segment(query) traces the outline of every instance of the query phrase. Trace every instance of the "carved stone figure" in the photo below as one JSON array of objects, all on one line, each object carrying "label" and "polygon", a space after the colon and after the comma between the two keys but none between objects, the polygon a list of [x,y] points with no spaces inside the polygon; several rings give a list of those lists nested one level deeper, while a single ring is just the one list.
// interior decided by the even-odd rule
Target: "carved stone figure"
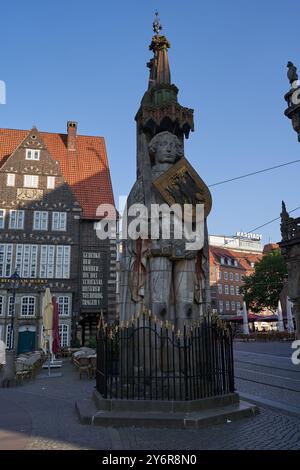
[{"label": "carved stone figure", "polygon": [[[199,318],[208,299],[206,291],[208,278],[208,258],[207,233],[205,245],[201,251],[187,250],[186,246],[187,238],[178,239],[174,238],[174,220],[171,217],[170,238],[126,240],[122,267],[123,275],[122,290],[121,319],[128,319],[146,304],[159,319],[170,321],[179,328],[183,328],[184,323]],[[150,174],[143,173],[134,186],[127,201],[127,211],[133,204],[142,203],[150,210],[147,215],[151,216],[151,204],[163,205],[165,201],[152,183],[159,177],[167,172],[183,155],[182,144],[176,136],[167,130],[156,135],[147,146],[144,136],[144,149],[140,148],[143,154],[143,158],[150,162]],[[178,194],[184,194],[186,188],[181,189],[178,185]],[[192,202],[186,200],[182,201],[177,197],[178,202]],[[161,233],[162,221],[160,221],[159,233]],[[148,219],[148,228],[152,220]],[[149,186],[148,194],[145,190]],[[131,219],[128,217],[129,224]]]}]

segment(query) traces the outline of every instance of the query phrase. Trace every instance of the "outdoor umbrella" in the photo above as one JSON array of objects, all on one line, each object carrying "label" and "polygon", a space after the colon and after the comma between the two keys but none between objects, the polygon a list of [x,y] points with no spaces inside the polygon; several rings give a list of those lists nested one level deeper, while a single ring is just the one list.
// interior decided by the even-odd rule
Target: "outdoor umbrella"
[{"label": "outdoor umbrella", "polygon": [[292,305],[293,305],[288,296],[286,300],[287,314],[287,328],[290,333],[294,332],[294,326],[292,310]]},{"label": "outdoor umbrella", "polygon": [[282,309],[280,299],[278,302],[277,317],[278,315],[278,330],[279,332],[283,332],[284,330],[284,326],[282,313]]},{"label": "outdoor umbrella", "polygon": [[53,339],[52,346],[52,350],[53,354],[57,354],[59,347],[59,316],[58,305],[56,301],[56,299],[53,295],[52,299],[53,311],[53,316],[52,335]]},{"label": "outdoor umbrella", "polygon": [[44,336],[43,334],[44,339],[43,348],[46,353],[52,354],[52,340],[53,318],[53,308],[51,295],[50,290],[47,286],[44,296],[43,301],[43,310],[42,312],[43,318]]},{"label": "outdoor umbrella", "polygon": [[243,302],[242,317],[243,315],[243,333],[247,335],[249,335],[248,315],[247,309],[246,302]]}]

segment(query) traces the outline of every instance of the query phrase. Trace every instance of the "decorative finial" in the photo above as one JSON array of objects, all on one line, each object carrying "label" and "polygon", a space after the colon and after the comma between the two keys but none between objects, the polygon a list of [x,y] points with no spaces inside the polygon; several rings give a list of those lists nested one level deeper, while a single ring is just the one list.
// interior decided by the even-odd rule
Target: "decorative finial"
[{"label": "decorative finial", "polygon": [[160,35],[159,34],[162,29],[162,26],[160,22],[159,15],[158,11],[155,12],[155,17],[153,23],[153,30],[156,35]]},{"label": "decorative finial", "polygon": [[291,85],[296,81],[298,80],[297,68],[296,67],[290,60],[287,65],[288,69],[287,75]]}]

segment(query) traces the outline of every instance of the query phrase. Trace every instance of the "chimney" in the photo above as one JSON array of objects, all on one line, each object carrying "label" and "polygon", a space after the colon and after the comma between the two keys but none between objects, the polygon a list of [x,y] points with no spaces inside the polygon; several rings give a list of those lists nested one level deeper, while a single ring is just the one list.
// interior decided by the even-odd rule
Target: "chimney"
[{"label": "chimney", "polygon": [[68,121],[67,124],[67,130],[68,134],[67,141],[67,145],[68,151],[76,151],[77,149],[77,122],[73,121]]}]

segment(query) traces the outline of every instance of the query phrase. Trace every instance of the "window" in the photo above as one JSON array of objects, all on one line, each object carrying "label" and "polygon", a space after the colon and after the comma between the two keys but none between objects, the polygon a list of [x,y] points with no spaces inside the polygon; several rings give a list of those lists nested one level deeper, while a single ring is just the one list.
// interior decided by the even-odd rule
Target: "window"
[{"label": "window", "polygon": [[231,310],[234,311],[235,311],[236,308],[235,301],[232,301],[231,304]]},{"label": "window", "polygon": [[239,286],[236,286],[236,295],[240,295],[239,288]]},{"label": "window", "polygon": [[252,268],[254,268],[255,267],[255,263],[254,262],[250,262],[251,269]]},{"label": "window", "polygon": [[240,277],[240,281],[243,282],[243,277],[245,276],[241,274]]},{"label": "window", "polygon": [[57,246],[56,257],[56,264],[55,277],[57,278],[61,278],[68,279],[70,276],[70,250],[71,252],[70,246]]},{"label": "window", "polygon": [[40,267],[40,277],[43,278],[54,278],[54,268],[55,250],[55,246],[49,245],[43,245],[41,246]]},{"label": "window", "polygon": [[240,302],[236,302],[236,307],[237,311],[241,309],[241,305]]},{"label": "window", "polygon": [[54,245],[41,245],[40,266],[40,278],[50,278],[69,279],[70,275],[70,268],[71,246],[59,246],[55,247]]},{"label": "window", "polygon": [[222,271],[219,271],[219,280],[223,279],[222,278]]},{"label": "window", "polygon": [[70,297],[66,296],[59,296],[58,298],[57,296],[57,300],[59,315],[69,315],[70,301]]},{"label": "window", "polygon": [[4,209],[0,209],[0,229],[6,228],[5,227],[5,211]]},{"label": "window", "polygon": [[17,272],[21,277],[28,278],[35,278],[37,275],[37,263],[38,245],[20,245],[18,244],[16,248],[16,263],[15,268]]},{"label": "window", "polygon": [[220,262],[221,260],[221,264],[224,264],[225,260],[224,261],[224,257],[221,257]]},{"label": "window", "polygon": [[12,337],[13,335],[10,323],[8,326],[7,324],[6,333],[6,347],[9,348],[10,348],[10,347],[12,343]]},{"label": "window", "polygon": [[39,178],[37,175],[24,175],[24,187],[31,188],[38,188],[38,184]]},{"label": "window", "polygon": [[224,272],[224,280],[228,280],[228,273],[226,272]]},{"label": "window", "polygon": [[40,159],[40,150],[30,149],[26,149],[26,159],[29,160],[36,160],[36,161]]},{"label": "window", "polygon": [[21,316],[34,316],[35,314],[35,297],[27,296],[29,297],[22,297],[21,314]]},{"label": "window", "polygon": [[235,279],[238,283],[239,279],[239,273],[236,273],[235,275]]},{"label": "window", "polygon": [[4,312],[4,297],[2,296],[0,296],[0,314],[1,316]]},{"label": "window", "polygon": [[34,211],[34,218],[33,229],[36,230],[48,230],[48,212],[46,211]]},{"label": "window", "polygon": [[223,311],[223,301],[219,301],[219,312],[222,313]]},{"label": "window", "polygon": [[236,266],[237,268],[238,264],[237,260],[234,260],[234,266]]},{"label": "window", "polygon": [[51,176],[47,176],[47,189],[54,189],[55,187],[55,177]]},{"label": "window", "polygon": [[59,325],[60,346],[60,347],[64,347],[69,346],[69,325],[65,325]]},{"label": "window", "polygon": [[226,311],[229,311],[230,309],[230,302],[228,301],[226,301]]},{"label": "window", "polygon": [[7,186],[11,186],[11,187],[15,186],[15,174],[7,174]]},{"label": "window", "polygon": [[228,295],[229,293],[229,289],[228,285],[225,285],[225,294]]},{"label": "window", "polygon": [[67,220],[67,216],[66,212],[53,212],[52,219],[52,230],[59,231],[65,231],[66,229]]},{"label": "window", "polygon": [[15,313],[15,303],[14,298],[13,296],[9,296],[8,299],[8,316],[12,316],[13,315],[14,317]]},{"label": "window", "polygon": [[218,284],[218,293],[221,294],[222,294],[222,284]]},{"label": "window", "polygon": [[24,210],[10,210],[9,228],[12,229],[23,229],[24,225]]},{"label": "window", "polygon": [[8,277],[11,275],[12,267],[12,253],[13,245],[11,244],[0,244],[0,277]]},{"label": "window", "polygon": [[231,271],[229,275],[230,277],[230,281],[233,281],[234,280],[234,276],[232,272]]},{"label": "window", "polygon": [[234,286],[231,285],[230,288],[230,293],[231,295],[235,295],[235,291]]}]

